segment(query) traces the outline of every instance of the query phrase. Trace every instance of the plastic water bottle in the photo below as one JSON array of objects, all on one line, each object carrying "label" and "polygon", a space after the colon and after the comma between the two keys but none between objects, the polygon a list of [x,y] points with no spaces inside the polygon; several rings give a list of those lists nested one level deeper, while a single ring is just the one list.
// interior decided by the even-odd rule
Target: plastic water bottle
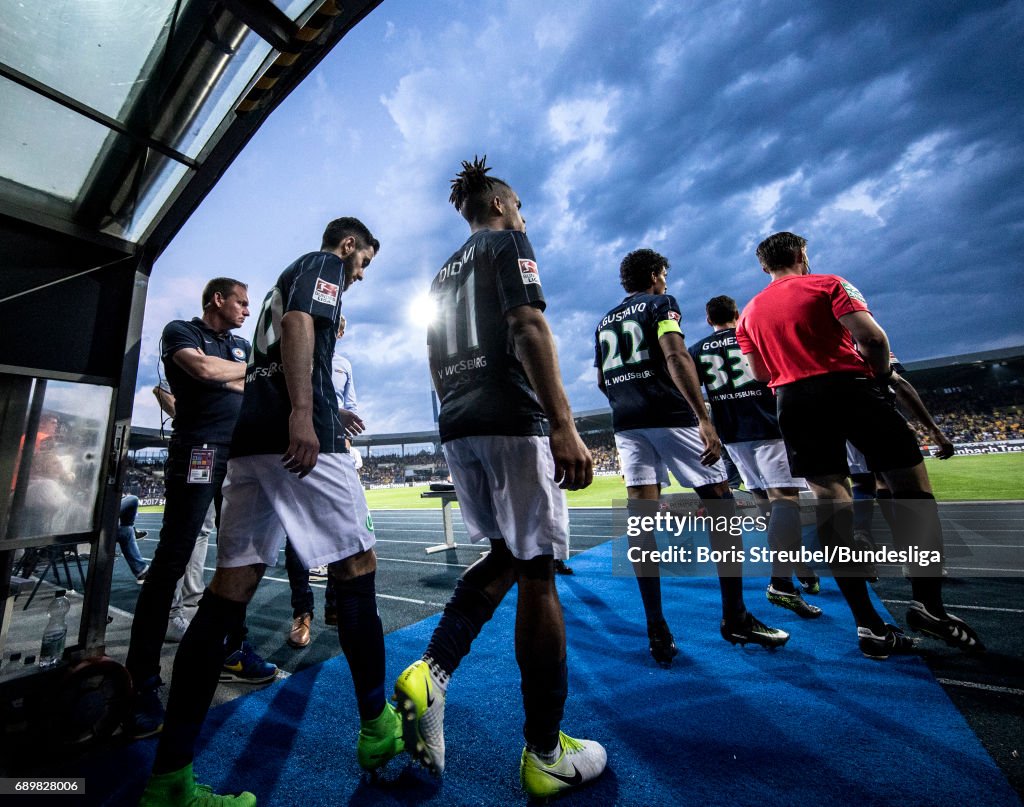
[{"label": "plastic water bottle", "polygon": [[65,590],[58,590],[47,609],[49,618],[43,634],[38,666],[42,668],[49,668],[59,663],[63,655],[68,630],[66,618],[71,606]]}]

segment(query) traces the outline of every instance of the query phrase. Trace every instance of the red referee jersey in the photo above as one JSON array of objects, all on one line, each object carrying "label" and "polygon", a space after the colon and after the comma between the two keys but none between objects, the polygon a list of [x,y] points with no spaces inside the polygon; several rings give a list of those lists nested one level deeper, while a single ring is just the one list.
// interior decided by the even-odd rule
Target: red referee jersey
[{"label": "red referee jersey", "polygon": [[773,281],[745,307],[738,323],[736,337],[742,353],[758,353],[771,373],[770,386],[774,388],[813,376],[837,372],[858,372],[870,377],[872,373],[866,362],[856,350],[850,334],[839,321],[839,317],[852,313],[869,310],[863,296],[854,286],[838,275],[788,275]]}]

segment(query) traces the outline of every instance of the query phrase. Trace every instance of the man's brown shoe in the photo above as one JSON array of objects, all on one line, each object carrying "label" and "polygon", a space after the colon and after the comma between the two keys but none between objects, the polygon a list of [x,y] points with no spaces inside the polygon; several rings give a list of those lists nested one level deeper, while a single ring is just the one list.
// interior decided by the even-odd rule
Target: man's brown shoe
[{"label": "man's brown shoe", "polygon": [[309,645],[311,640],[310,628],[312,617],[311,613],[306,613],[294,618],[287,640],[288,644],[294,648],[303,648]]}]

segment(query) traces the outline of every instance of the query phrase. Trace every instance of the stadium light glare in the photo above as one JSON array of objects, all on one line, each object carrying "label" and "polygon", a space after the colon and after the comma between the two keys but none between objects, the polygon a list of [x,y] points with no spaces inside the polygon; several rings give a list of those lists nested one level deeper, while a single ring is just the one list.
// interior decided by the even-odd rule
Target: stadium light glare
[{"label": "stadium light glare", "polygon": [[433,300],[428,293],[424,292],[414,297],[409,304],[407,312],[410,320],[418,326],[428,327],[436,321],[438,315],[437,308]]}]

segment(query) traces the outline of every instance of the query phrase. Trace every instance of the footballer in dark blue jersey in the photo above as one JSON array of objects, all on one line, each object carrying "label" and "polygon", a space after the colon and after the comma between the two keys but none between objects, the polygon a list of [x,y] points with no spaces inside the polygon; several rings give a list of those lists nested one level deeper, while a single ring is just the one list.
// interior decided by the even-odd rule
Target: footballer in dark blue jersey
[{"label": "footballer in dark blue jersey", "polygon": [[[651,249],[640,249],[628,254],[620,264],[620,281],[628,296],[601,319],[595,333],[595,363],[598,369],[598,385],[611,404],[615,439],[627,488],[631,517],[656,513],[662,486],[668,483],[668,470],[684,485],[693,488],[717,525],[735,518],[735,503],[726,481],[727,474],[720,458],[721,444],[704,404],[695,368],[680,327],[680,311],[675,298],[667,294],[668,259]],[[742,564],[728,560],[737,557],[734,537],[717,528],[710,531],[711,547],[725,559],[717,565],[722,598],[721,635],[732,643],[752,642],[768,647],[780,647],[790,638],[786,632],[766,626],[746,610],[742,592]],[[657,663],[669,667],[678,651],[662,611],[659,564],[642,560],[633,563],[646,616],[650,652]],[[629,540],[642,559],[658,548],[652,532],[648,531]]]},{"label": "footballer in dark blue jersey", "polygon": [[538,436],[547,434],[547,419],[511,341],[506,315],[521,305],[544,311],[545,302],[535,255],[525,231],[484,229],[475,232],[447,261],[431,283],[431,297],[435,301],[437,317],[428,332],[429,357],[440,399],[439,431],[442,442],[473,435]]},{"label": "footballer in dark blue jersey", "polygon": [[724,445],[752,440],[781,439],[775,408],[775,398],[767,385],[754,379],[735,339],[735,326],[715,326],[715,332],[688,348],[697,368],[698,375],[706,391],[716,429]]},{"label": "footballer in dark blue jersey", "polygon": [[[768,519],[767,541],[771,550],[790,552],[800,547],[802,538],[798,491],[806,486],[803,481],[792,476],[776,413],[775,398],[768,385],[755,379],[734,337],[739,313],[735,300],[723,295],[710,299],[705,306],[707,323],[714,328],[714,332],[690,348],[709,399],[715,425],[748,490],[752,493],[759,509]],[[774,560],[766,596],[769,602],[793,611],[805,619],[821,616],[821,609],[806,602],[793,584],[794,570],[808,593],[818,593],[820,586],[816,573],[807,566]]]},{"label": "footballer in dark blue jersey", "polygon": [[424,766],[439,775],[446,765],[443,723],[447,684],[476,636],[513,585],[519,587],[514,650],[520,668],[526,745],[521,758],[520,779],[527,794],[544,797],[599,777],[607,762],[604,748],[594,741],[569,739],[559,730],[568,688],[564,618],[555,587],[555,559],[567,557],[568,513],[563,488],[584,488],[592,481],[592,459],[577,433],[559,373],[553,337],[543,313],[545,305],[538,263],[529,241],[518,195],[505,181],[489,176],[485,159],[475,159],[453,179],[450,200],[469,225],[471,236],[437,272],[430,289],[438,314],[427,335],[432,380],[441,403],[439,422],[441,441],[470,541],[490,541],[490,551],[461,576],[423,655],[403,671],[395,685],[395,700],[402,711],[405,748]]},{"label": "footballer in dark blue jersey", "polygon": [[[248,605],[268,565],[275,565],[286,536],[305,568],[325,564],[336,585],[339,641],[350,667],[361,724],[357,741],[357,758],[363,769],[375,770],[402,750],[400,716],[385,700],[385,664],[383,632],[375,601],[375,538],[362,487],[344,448],[330,366],[343,291],[360,279],[380,247],[364,224],[353,218],[341,218],[328,223],[319,252],[305,255],[285,270],[264,301],[223,491],[223,503],[218,533],[218,567],[179,646],[165,723],[143,803],[197,803],[200,795],[191,770],[195,744],[216,687],[218,666],[209,662],[223,652],[224,636],[241,623]],[[250,794],[238,803],[255,804]]]},{"label": "footballer in dark blue jersey", "polygon": [[332,252],[319,251],[303,255],[286,268],[264,299],[254,334],[254,344],[247,371],[245,393],[232,444],[232,457],[260,454],[284,454],[289,446],[289,419],[292,409],[282,353],[283,318],[292,311],[306,313],[312,326],[312,422],[321,453],[345,452],[345,432],[338,415],[338,405],[334,388],[332,362],[341,307],[342,292],[352,281],[346,279],[344,261]]}]

